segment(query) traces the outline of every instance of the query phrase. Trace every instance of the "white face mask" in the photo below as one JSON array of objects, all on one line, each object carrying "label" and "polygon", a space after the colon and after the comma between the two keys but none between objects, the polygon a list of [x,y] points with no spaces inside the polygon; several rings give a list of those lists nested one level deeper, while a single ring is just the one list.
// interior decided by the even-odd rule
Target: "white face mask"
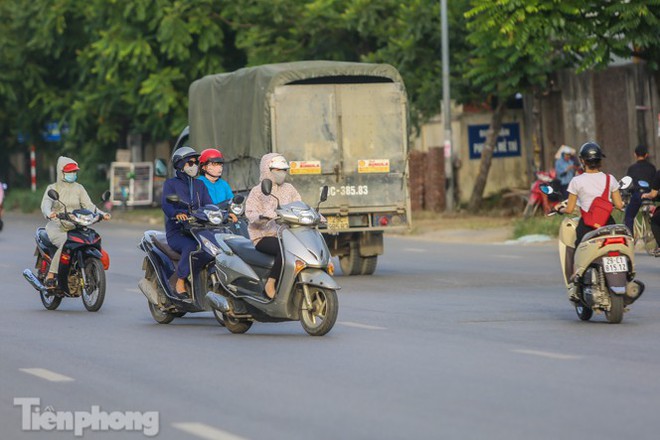
[{"label": "white face mask", "polygon": [[271,170],[274,179],[273,179],[275,184],[280,185],[284,183],[287,173],[285,170]]},{"label": "white face mask", "polygon": [[183,170],[185,174],[189,175],[187,176],[193,177],[197,176],[198,172],[198,165],[196,164],[191,166],[185,165]]}]

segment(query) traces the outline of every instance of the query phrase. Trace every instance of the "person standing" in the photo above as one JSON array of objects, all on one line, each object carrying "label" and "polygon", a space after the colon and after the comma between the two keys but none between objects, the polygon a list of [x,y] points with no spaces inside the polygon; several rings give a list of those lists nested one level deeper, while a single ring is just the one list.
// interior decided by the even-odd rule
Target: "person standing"
[{"label": "person standing", "polygon": [[642,198],[642,194],[639,190],[638,181],[645,181],[650,185],[654,182],[654,178],[656,173],[656,167],[648,161],[648,148],[644,145],[638,145],[635,149],[636,162],[631,165],[628,169],[626,175],[633,179],[632,192],[628,205],[626,206],[624,224],[633,232],[634,220],[641,206]]},{"label": "person standing", "polygon": [[563,144],[558,152],[558,157],[555,161],[555,168],[556,178],[558,179],[562,196],[566,196],[569,183],[575,175],[576,167],[572,157],[575,150]]}]

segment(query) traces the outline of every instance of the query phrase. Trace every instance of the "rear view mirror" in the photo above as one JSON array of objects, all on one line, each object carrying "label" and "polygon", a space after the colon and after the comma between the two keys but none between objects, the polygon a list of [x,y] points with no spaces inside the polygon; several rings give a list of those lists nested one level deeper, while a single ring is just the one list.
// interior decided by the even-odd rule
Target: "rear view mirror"
[{"label": "rear view mirror", "polygon": [[53,200],[58,201],[59,199],[59,195],[57,191],[53,189],[49,189],[47,193],[48,197],[52,199]]},{"label": "rear view mirror", "polygon": [[551,185],[542,184],[541,186],[540,184],[540,189],[544,194],[549,195],[553,194],[555,192]]},{"label": "rear view mirror", "polygon": [[245,198],[243,195],[235,195],[232,201],[235,204],[241,204],[244,202]]},{"label": "rear view mirror", "polygon": [[[638,181],[638,186],[643,189],[647,189],[651,187],[650,186],[648,182],[643,180],[639,180],[641,181]],[[625,180],[625,177],[624,178]]]},{"label": "rear view mirror", "polygon": [[270,195],[272,191],[272,181],[269,179],[263,179],[261,183],[261,190],[264,195]]},{"label": "rear view mirror", "polygon": [[324,202],[327,200],[328,194],[328,186],[326,185],[324,185],[321,191],[320,200],[320,202]]},{"label": "rear view mirror", "polygon": [[155,159],[154,164],[154,172],[155,176],[160,177],[166,177],[167,175],[167,166],[166,162],[162,159],[158,158],[160,159]]},{"label": "rear view mirror", "polygon": [[107,190],[102,194],[101,199],[104,202],[108,202],[106,201],[110,200],[111,194],[109,190]]},{"label": "rear view mirror", "polygon": [[[629,189],[632,185],[633,181],[632,177],[628,176],[624,176],[620,181],[620,189],[625,190]],[[645,182],[643,182],[646,183],[647,188],[649,183]],[[640,188],[641,186],[641,182],[643,181],[640,181]]]}]

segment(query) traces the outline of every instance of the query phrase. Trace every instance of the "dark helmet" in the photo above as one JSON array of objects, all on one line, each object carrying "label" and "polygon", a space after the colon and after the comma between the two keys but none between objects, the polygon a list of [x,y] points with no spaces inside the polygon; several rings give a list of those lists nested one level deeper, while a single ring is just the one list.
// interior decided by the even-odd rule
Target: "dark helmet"
[{"label": "dark helmet", "polygon": [[590,141],[581,146],[579,152],[579,157],[586,163],[590,165],[594,164],[598,164],[602,158],[606,157],[603,153],[600,146],[596,142]]},{"label": "dark helmet", "polygon": [[181,147],[175,150],[172,156],[172,163],[175,169],[182,169],[186,161],[191,158],[198,158],[199,154],[191,147],[185,146],[186,147]]}]

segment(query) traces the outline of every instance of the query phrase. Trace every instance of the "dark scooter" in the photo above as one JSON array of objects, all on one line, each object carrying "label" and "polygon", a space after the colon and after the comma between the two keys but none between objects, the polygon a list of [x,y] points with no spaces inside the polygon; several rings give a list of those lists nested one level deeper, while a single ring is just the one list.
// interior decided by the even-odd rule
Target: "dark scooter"
[{"label": "dark scooter", "polygon": [[[206,205],[192,212],[187,204],[189,219],[182,222],[184,232],[194,238],[198,243],[198,248],[189,254],[191,274],[189,278],[189,298],[182,300],[174,296],[176,279],[176,268],[182,256],[169,246],[164,232],[151,230],[145,232],[138,246],[146,254],[143,263],[144,278],[139,281],[138,286],[147,299],[149,309],[154,320],[161,324],[169,324],[174,318],[182,317],[187,313],[201,312],[210,310],[205,297],[210,285],[209,278],[215,271],[213,263],[215,253],[218,249],[216,234],[227,232],[227,213],[215,205]],[[167,196],[168,201],[175,204],[182,203],[177,195]]]},{"label": "dark scooter", "polygon": [[[58,214],[57,218],[71,223],[76,227],[67,233],[67,238],[61,254],[55,288],[47,289],[43,284],[48,273],[52,258],[57,249],[48,238],[45,228],[37,228],[35,240],[37,245],[35,252],[36,260],[35,267],[37,271],[36,275],[29,269],[24,269],[23,274],[26,279],[40,294],[41,300],[45,308],[49,310],[56,310],[64,297],[82,297],[83,303],[86,309],[91,312],[95,312],[100,309],[104,301],[106,290],[105,270],[109,262],[108,256],[102,249],[100,235],[88,226],[103,220],[102,214],[85,209],[77,209],[67,213],[66,205],[64,213]],[[56,190],[50,189],[47,194],[52,200],[59,201],[59,195]],[[110,194],[107,190],[102,197],[103,202],[109,200]]]},{"label": "dark scooter", "polygon": [[[265,322],[299,321],[306,332],[313,336],[322,336],[329,332],[335,323],[339,306],[336,292],[341,288],[332,277],[334,270],[330,252],[323,237],[318,229],[322,219],[318,211],[302,202],[295,202],[280,207],[278,200],[277,216],[275,220],[279,226],[277,236],[282,252],[283,264],[275,298],[271,300],[264,294],[264,287],[274,262],[274,256],[258,251],[250,240],[235,234],[217,234],[218,249],[215,253],[215,271],[212,275],[213,287],[206,296],[218,319],[222,318],[227,329],[233,333],[243,333],[248,331],[254,321]],[[272,182],[264,178],[261,188],[264,195],[271,195]],[[327,199],[327,185],[322,191],[319,204]]]}]

